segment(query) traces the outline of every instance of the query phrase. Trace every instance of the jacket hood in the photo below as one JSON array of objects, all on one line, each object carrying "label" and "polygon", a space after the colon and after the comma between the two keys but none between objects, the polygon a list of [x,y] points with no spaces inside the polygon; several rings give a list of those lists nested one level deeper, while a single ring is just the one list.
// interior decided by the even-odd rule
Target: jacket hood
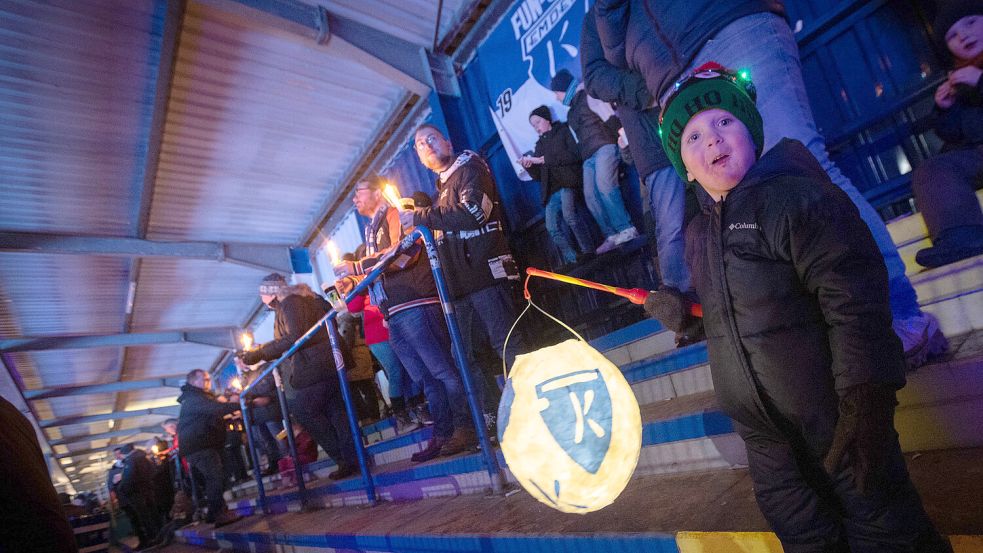
[{"label": "jacket hood", "polygon": [[[810,151],[798,140],[784,138],[773,147],[760,157],[737,186],[729,192],[729,196],[752,188],[779,176],[793,176],[816,180],[828,180],[828,176]],[[709,212],[716,202],[697,184],[697,196],[704,212]]]},{"label": "jacket hood", "polygon": [[185,383],[180,389],[182,393],[177,400],[180,403],[187,400],[193,396],[202,396],[213,397],[212,394],[190,384]]}]

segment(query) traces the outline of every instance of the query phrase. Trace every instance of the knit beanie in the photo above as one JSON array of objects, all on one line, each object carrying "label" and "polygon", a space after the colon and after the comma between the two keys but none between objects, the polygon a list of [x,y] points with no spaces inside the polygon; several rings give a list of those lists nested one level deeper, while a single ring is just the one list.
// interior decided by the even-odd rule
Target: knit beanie
[{"label": "knit beanie", "polygon": [[708,62],[698,68],[675,84],[663,106],[659,121],[659,134],[667,156],[679,175],[686,181],[687,172],[681,157],[681,141],[683,132],[690,119],[702,111],[717,108],[730,112],[747,127],[755,145],[756,156],[760,157],[764,142],[763,123],[760,113],[755,106],[756,94],[754,86],[746,72],[735,73],[714,62]]},{"label": "knit beanie", "polygon": [[983,15],[983,7],[979,0],[939,0],[937,12],[934,24],[934,33],[941,46],[944,50],[948,51],[945,36],[949,29],[958,21],[964,17],[975,15]]},{"label": "knit beanie", "polygon": [[551,113],[548,107],[544,105],[542,105],[532,110],[529,116],[530,119],[533,116],[539,116],[547,121],[552,122],[552,118]]},{"label": "knit beanie", "polygon": [[259,287],[260,294],[265,295],[276,295],[284,288],[288,286],[288,284],[285,277],[278,273],[271,273],[264,278]]},{"label": "knit beanie", "polygon": [[562,101],[564,105],[569,105],[576,89],[579,83],[569,70],[561,69],[556,74],[550,81],[550,89],[555,92],[564,92],[565,95]]}]

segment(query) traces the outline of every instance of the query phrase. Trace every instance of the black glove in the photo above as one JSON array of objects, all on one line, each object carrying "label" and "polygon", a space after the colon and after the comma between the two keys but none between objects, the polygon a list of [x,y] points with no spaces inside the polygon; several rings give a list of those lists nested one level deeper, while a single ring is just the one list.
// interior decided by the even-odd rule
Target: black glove
[{"label": "black glove", "polygon": [[656,319],[667,328],[678,334],[682,333],[694,317],[690,313],[692,302],[688,299],[676,288],[661,286],[658,290],[650,292],[644,304],[644,308],[648,315]]},{"label": "black glove", "polygon": [[897,404],[894,387],[868,383],[848,388],[839,400],[839,416],[834,432],[832,443],[824,461],[825,470],[830,474],[837,472],[846,458],[853,470],[855,482],[864,495],[882,482],[886,463],[895,435],[893,424],[894,409]]},{"label": "black glove", "polygon": [[258,348],[239,352],[238,351],[237,355],[245,364],[249,365],[253,365],[263,360],[261,356]]}]

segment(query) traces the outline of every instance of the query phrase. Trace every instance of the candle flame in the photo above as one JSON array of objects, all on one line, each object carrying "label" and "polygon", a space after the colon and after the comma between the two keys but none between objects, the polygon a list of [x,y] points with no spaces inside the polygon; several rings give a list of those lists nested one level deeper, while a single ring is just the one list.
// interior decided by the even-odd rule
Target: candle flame
[{"label": "candle flame", "polygon": [[252,347],[253,343],[253,337],[251,333],[247,331],[242,333],[240,337],[241,343],[244,350],[248,350]]},{"label": "candle flame", "polygon": [[399,211],[403,211],[403,207],[400,199],[400,195],[398,189],[390,183],[387,183],[383,188],[382,192],[384,197],[389,204]]},{"label": "candle flame", "polygon": [[156,444],[154,445],[153,445],[151,449],[154,454],[158,454],[159,452],[159,448]]},{"label": "candle flame", "polygon": [[339,250],[337,246],[333,240],[329,240],[326,245],[326,249],[329,256],[333,265],[337,265],[341,263],[341,258]]},{"label": "candle flame", "polygon": [[237,390],[241,390],[241,384],[239,378],[233,378],[230,385],[232,389]]}]

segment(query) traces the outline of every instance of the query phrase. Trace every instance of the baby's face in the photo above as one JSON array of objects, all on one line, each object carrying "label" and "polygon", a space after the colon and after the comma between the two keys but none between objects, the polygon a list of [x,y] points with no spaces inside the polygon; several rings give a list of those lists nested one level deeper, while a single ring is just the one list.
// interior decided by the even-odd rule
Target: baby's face
[{"label": "baby's face", "polygon": [[948,29],[945,36],[946,45],[954,56],[962,60],[973,60],[983,52],[983,14],[968,16],[961,18]]},{"label": "baby's face", "polygon": [[711,109],[699,113],[688,121],[682,135],[681,156],[688,173],[688,179],[697,181],[714,199],[718,201],[740,182],[757,159],[753,140],[747,127],[730,112],[720,109]]}]

